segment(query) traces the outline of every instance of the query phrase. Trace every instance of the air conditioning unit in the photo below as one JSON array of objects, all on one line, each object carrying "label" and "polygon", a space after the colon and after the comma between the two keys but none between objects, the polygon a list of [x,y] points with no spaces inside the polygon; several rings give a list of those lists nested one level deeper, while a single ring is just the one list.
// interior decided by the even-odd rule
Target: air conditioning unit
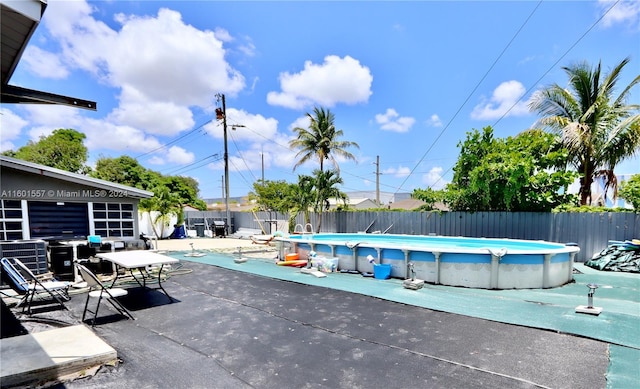
[{"label": "air conditioning unit", "polygon": [[49,271],[47,263],[46,246],[46,242],[42,240],[18,240],[14,241],[0,241],[0,257],[13,258],[17,258],[22,262],[35,274],[43,274]]}]

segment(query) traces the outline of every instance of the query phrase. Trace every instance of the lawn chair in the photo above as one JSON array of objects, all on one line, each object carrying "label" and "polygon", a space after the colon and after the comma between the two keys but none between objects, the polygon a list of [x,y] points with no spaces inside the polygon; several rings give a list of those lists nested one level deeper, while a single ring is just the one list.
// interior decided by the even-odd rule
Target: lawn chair
[{"label": "lawn chair", "polygon": [[[127,290],[120,288],[109,288],[105,287],[92,271],[82,264],[77,263],[75,264],[82,278],[87,284],[89,288],[82,317],[82,321],[84,322],[87,312],[93,313],[92,326],[95,326],[95,322],[98,315],[100,304],[103,298],[107,300],[122,316],[126,316],[134,321],[135,319],[131,314],[116,298],[124,296],[128,294]],[[98,300],[94,311],[89,309],[88,305],[91,298],[97,298]]]},{"label": "lawn chair", "polygon": [[69,300],[69,296],[68,292],[70,284],[68,282],[54,281],[40,281],[31,271],[28,267],[17,258],[9,259],[3,257],[0,261],[2,268],[3,278],[17,294],[23,297],[16,306],[24,304],[23,311],[27,310],[28,314],[31,315],[31,306],[35,296],[41,294],[49,294],[63,309],[67,309],[63,302]]}]

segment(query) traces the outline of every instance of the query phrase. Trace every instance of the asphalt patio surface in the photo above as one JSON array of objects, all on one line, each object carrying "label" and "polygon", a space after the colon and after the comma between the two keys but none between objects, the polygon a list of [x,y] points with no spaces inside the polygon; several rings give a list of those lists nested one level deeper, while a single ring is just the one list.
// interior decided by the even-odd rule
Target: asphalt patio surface
[{"label": "asphalt patio surface", "polygon": [[[161,241],[157,247],[182,260],[163,285],[175,301],[171,302],[160,292],[134,288],[121,300],[136,318],[135,322],[115,315],[103,305],[99,323],[93,331],[117,351],[120,364],[102,367],[95,375],[54,386],[60,388],[330,388],[407,388],[421,386],[432,388],[587,388],[632,388],[640,379],[638,371],[640,311],[640,279],[637,275],[618,277],[609,274],[577,275],[577,284],[599,279],[612,287],[596,293],[595,302],[605,308],[600,317],[571,313],[576,305],[586,303],[586,287],[580,285],[521,293],[517,291],[485,291],[428,285],[416,292],[401,288],[399,280],[375,280],[347,274],[332,274],[320,279],[299,273],[299,269],[275,266],[271,260],[276,253],[249,241],[228,238]],[[66,304],[70,311],[57,311],[26,318],[16,314],[28,331],[39,331],[48,327],[78,324],[84,307],[85,294],[77,294]],[[239,246],[251,258],[247,263],[235,264],[232,257],[208,252],[235,252]],[[208,253],[198,259],[183,256],[192,249]],[[620,300],[606,294],[618,290],[624,295]],[[7,317],[3,312],[3,328]]]}]

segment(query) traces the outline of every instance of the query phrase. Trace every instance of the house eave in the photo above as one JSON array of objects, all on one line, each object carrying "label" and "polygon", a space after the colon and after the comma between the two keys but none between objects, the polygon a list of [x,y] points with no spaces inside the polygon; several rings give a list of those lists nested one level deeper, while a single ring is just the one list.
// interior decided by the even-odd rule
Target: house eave
[{"label": "house eave", "polygon": [[17,170],[23,172],[52,178],[107,191],[116,191],[120,194],[126,194],[126,197],[141,199],[153,197],[153,193],[148,191],[95,178],[42,165],[5,156],[0,156],[0,166],[2,169],[7,168]]}]

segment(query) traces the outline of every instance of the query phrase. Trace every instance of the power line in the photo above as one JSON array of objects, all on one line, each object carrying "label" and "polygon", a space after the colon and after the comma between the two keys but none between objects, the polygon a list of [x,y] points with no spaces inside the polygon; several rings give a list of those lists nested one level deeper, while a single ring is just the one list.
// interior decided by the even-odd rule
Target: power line
[{"label": "power line", "polygon": [[501,121],[522,99],[528,93],[560,62],[578,43],[582,41],[587,34],[598,24],[602,21],[602,20],[621,0],[617,0],[612,6],[608,8],[606,12],[591,25],[552,65],[544,72],[542,76],[538,78],[532,86],[526,90],[524,94],[495,122],[493,126],[497,125],[497,123]]},{"label": "power line", "polygon": [[136,159],[138,159],[148,155],[167,148],[171,145],[190,135],[199,130],[203,127],[209,123],[210,123],[214,120],[212,119],[209,120],[190,131],[170,141],[165,144],[158,147],[147,152],[134,157]]},{"label": "power line", "polygon": [[[218,161],[222,158],[218,152],[214,154],[210,155],[192,163],[169,170],[168,173],[179,174],[194,170],[204,166],[212,162]],[[186,168],[197,164],[200,164],[200,165],[194,167],[190,169]],[[202,162],[206,161],[206,163],[201,164]],[[212,158],[216,158],[212,160],[208,160]]]},{"label": "power line", "polygon": [[[621,1],[617,0],[613,5],[606,10],[579,38],[555,61],[525,92],[502,116],[497,119],[493,126],[494,127],[503,119],[504,119],[509,112],[539,83],[572,49],[583,39],[596,25],[600,23],[605,16]],[[446,172],[441,175],[442,179],[446,173],[454,168],[455,164],[447,168]],[[436,183],[440,181],[439,179]]]},{"label": "power line", "polygon": [[520,33],[536,11],[540,6],[543,0],[540,0],[526,19],[492,64],[472,90],[458,109],[429,147],[425,152],[419,161],[410,172],[402,183],[397,189],[396,193],[398,193],[408,180],[427,155],[433,148],[439,139],[442,137],[453,121],[458,115],[491,71]]},{"label": "power line", "polygon": [[255,180],[257,180],[256,176],[253,173],[251,169],[247,163],[234,138],[232,134],[231,137],[231,139],[239,155],[245,166],[254,179]]}]

